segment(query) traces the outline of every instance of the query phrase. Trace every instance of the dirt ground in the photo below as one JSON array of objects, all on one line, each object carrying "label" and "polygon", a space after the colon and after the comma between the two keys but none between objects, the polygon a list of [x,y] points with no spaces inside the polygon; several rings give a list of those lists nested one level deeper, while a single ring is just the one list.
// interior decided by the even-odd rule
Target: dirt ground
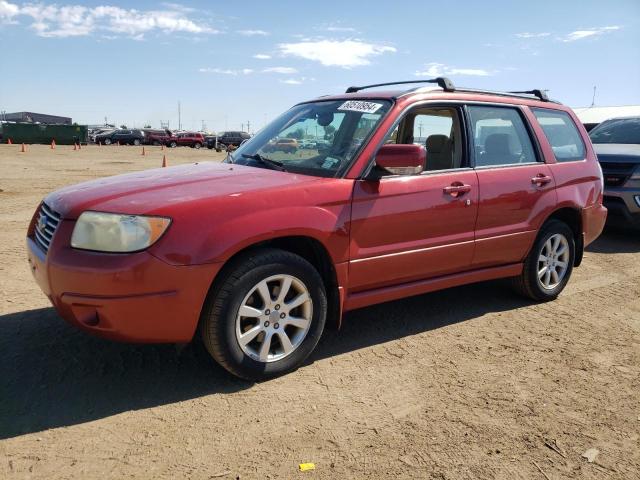
[{"label": "dirt ground", "polygon": [[[160,166],[163,152],[171,164],[222,158],[209,150],[146,148],[147,156],[141,156],[139,147],[83,147],[79,153],[68,147],[33,146],[21,154],[17,145],[0,145],[0,478],[310,478],[561,479],[640,479],[640,235],[608,232],[589,248],[561,298],[549,304],[533,304],[516,296],[500,281],[471,285],[372,307],[348,314],[341,332],[328,331],[308,363],[291,375],[256,385],[234,379],[212,362],[199,344],[186,347],[120,344],[94,338],[65,324],[53,311],[31,277],[25,257],[24,233],[31,215],[45,194],[62,186],[97,177]],[[581,455],[592,447],[600,451],[591,464]],[[315,471],[298,472],[298,463],[315,462]]]}]

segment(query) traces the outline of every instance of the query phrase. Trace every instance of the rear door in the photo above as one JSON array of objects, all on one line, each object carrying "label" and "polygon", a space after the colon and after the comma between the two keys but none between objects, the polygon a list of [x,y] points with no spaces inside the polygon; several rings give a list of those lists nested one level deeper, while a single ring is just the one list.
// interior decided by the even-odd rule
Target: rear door
[{"label": "rear door", "polygon": [[474,268],[478,268],[520,262],[526,255],[537,233],[541,220],[553,210],[557,201],[553,176],[541,153],[523,113],[518,106],[478,105],[467,105],[467,111],[471,134],[474,167],[478,177],[479,187],[479,207],[476,228],[476,245],[473,261]]},{"label": "rear door", "polygon": [[398,126],[388,137],[386,143],[408,144],[415,143],[427,146],[426,170],[422,174],[387,176],[377,180],[360,180],[355,183],[352,210],[349,279],[349,290],[355,292],[440,276],[469,269],[472,260],[474,243],[474,229],[478,206],[478,185],[476,172],[469,166],[461,120],[462,110],[453,106],[430,107],[425,105],[410,110],[403,118]]}]

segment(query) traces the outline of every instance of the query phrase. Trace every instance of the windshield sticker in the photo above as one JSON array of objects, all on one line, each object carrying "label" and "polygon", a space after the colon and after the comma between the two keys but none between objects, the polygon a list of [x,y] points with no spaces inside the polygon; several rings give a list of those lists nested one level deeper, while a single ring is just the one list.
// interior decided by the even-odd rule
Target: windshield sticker
[{"label": "windshield sticker", "polygon": [[349,111],[353,111],[367,113],[372,113],[376,112],[379,108],[383,106],[382,104],[372,102],[351,100],[343,103],[337,110]]},{"label": "windshield sticker", "polygon": [[324,169],[332,169],[335,164],[340,162],[338,161],[341,161],[332,157],[326,157],[325,161],[323,162],[322,167]]}]

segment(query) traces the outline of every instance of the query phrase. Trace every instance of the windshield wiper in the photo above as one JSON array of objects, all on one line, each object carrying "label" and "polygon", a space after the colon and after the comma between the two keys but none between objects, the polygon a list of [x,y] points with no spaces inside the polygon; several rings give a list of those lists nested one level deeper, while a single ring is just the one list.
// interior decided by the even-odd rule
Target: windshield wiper
[{"label": "windshield wiper", "polygon": [[287,171],[284,167],[282,162],[277,161],[264,157],[257,153],[252,155],[246,154],[242,154],[241,157],[254,160],[263,165],[269,168],[280,171]]}]

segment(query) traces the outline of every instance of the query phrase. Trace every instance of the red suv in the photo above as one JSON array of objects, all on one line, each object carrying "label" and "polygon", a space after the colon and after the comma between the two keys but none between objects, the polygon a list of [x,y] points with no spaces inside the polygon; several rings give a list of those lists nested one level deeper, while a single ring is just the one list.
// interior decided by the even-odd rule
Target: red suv
[{"label": "red suv", "polygon": [[183,132],[179,133],[176,133],[169,137],[164,140],[165,144],[173,148],[179,146],[187,146],[198,149],[202,147],[205,143],[205,139],[203,133],[189,132]]},{"label": "red suv", "polygon": [[[188,342],[198,333],[214,358],[233,374],[251,380],[271,377],[297,368],[313,350],[327,322],[339,325],[344,311],[467,283],[509,277],[518,291],[539,302],[557,297],[582,259],[584,248],[600,234],[605,221],[602,174],[586,132],[570,109],[549,99],[540,91],[509,93],[456,89],[448,79],[427,80],[439,86],[395,91],[371,91],[364,87],[351,87],[346,94],[299,103],[219,163],[207,162],[132,173],[64,188],[47,196],[34,215],[27,233],[28,259],[36,280],[62,317],[82,329],[110,339],[140,342]],[[283,152],[269,148],[277,138],[314,138],[325,147]]]}]

